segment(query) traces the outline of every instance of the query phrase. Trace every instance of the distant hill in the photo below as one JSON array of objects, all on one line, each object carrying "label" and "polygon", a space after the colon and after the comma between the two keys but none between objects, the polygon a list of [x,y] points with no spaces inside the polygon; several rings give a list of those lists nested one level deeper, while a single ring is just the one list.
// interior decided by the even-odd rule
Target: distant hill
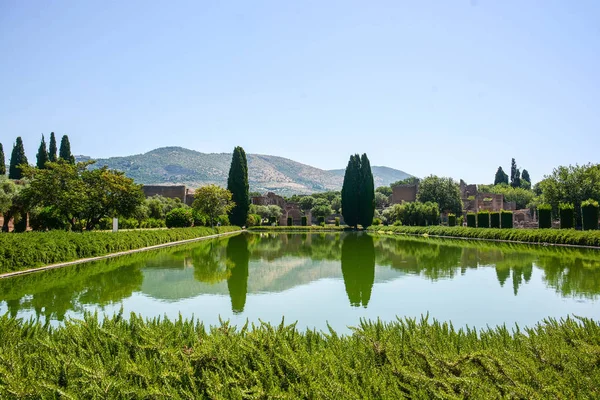
[{"label": "distant hill", "polygon": [[[147,184],[184,184],[193,188],[212,183],[225,186],[231,161],[231,153],[203,153],[179,147],[165,147],[153,150],[144,154],[96,160],[95,167],[107,166],[111,169],[121,170],[138,183]],[[280,157],[266,155],[248,154],[250,191],[271,191],[286,195],[295,193],[302,194],[341,189],[344,170],[327,171]],[[372,167],[376,186],[388,185],[393,182],[411,176],[405,172],[385,167]],[[77,156],[78,160],[90,159],[85,156]]]}]

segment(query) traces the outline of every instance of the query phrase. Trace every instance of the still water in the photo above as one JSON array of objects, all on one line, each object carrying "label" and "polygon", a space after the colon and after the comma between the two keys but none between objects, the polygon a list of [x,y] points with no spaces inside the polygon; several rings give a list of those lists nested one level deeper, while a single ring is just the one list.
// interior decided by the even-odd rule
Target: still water
[{"label": "still water", "polygon": [[297,322],[297,328],[327,330],[327,324],[345,334],[363,318],[393,320],[397,317],[418,317],[429,314],[430,318],[452,322],[456,326],[469,326],[479,328],[501,324],[531,326],[547,317],[585,316],[600,320],[600,252],[595,250],[559,249],[548,247],[372,235],[364,233],[274,234],[247,233],[198,243],[0,280],[0,313],[58,323],[69,317],[80,317],[85,310],[111,315],[122,308],[126,316],[132,312],[148,317],[194,317],[209,325],[217,324],[220,318],[238,324],[263,321],[278,324],[284,316],[286,323]]}]

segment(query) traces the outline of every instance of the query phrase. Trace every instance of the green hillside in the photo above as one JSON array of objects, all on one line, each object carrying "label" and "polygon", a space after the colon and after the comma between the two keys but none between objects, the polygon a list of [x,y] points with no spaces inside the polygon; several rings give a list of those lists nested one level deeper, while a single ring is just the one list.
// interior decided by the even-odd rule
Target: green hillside
[{"label": "green hillside", "polygon": [[[225,186],[231,159],[231,153],[203,153],[179,147],[164,147],[142,154],[123,157],[113,157],[106,159],[97,159],[96,167],[106,165],[110,168],[122,171],[139,183],[146,184],[184,184],[191,187],[197,187],[212,183]],[[303,193],[310,193],[331,190],[340,190],[343,179],[343,170],[326,171],[280,157],[266,155],[248,154],[249,174],[249,183],[252,191],[271,191],[282,194]],[[385,167],[373,167],[376,186],[385,185],[409,176],[405,172]],[[79,160],[90,158],[81,156]]]}]

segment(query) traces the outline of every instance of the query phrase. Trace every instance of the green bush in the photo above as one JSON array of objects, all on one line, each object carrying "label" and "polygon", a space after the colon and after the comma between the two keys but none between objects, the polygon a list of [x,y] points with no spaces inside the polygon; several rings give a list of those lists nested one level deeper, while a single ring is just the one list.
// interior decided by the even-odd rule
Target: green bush
[{"label": "green bush", "polygon": [[574,223],[575,219],[574,207],[573,204],[563,203],[559,204],[560,224],[560,229],[571,229],[575,227]]},{"label": "green bush", "polygon": [[[117,227],[120,229],[138,229],[140,224],[139,221],[134,218],[120,218],[118,222],[119,226]],[[111,225],[111,230],[112,228],[112,223]]]},{"label": "green bush", "polygon": [[[377,218],[374,218],[372,224],[373,226],[377,226],[381,225],[381,219]],[[339,224],[336,224],[336,226],[339,226]]]},{"label": "green bush", "polygon": [[228,215],[222,215],[217,218],[217,223],[221,225],[219,226],[229,226],[231,225],[230,222]]},{"label": "green bush", "polygon": [[[335,217],[335,226],[340,226],[340,217]],[[381,220],[379,220],[380,222],[381,224]]]},{"label": "green bush", "polygon": [[58,231],[18,233],[12,234],[0,234],[0,273],[23,270],[56,263],[97,256],[182,240],[191,239],[214,234],[236,231],[238,227],[229,227],[215,228],[200,227],[196,228],[177,228],[166,230],[151,230],[121,231],[116,233],[95,231],[79,233],[75,232]]},{"label": "green bush", "polygon": [[205,214],[203,214],[197,210],[192,210],[193,222],[193,226],[206,226],[210,224],[209,219]]},{"label": "green bush", "polygon": [[464,216],[462,215],[457,218],[457,226],[458,226],[462,227],[464,224]]},{"label": "green bush", "polygon": [[[69,226],[56,211],[51,207],[46,207],[30,212],[30,217],[29,224],[32,230],[37,231],[52,230],[57,229],[64,230]],[[111,227],[112,225],[112,219],[111,221]]]},{"label": "green bush", "polygon": [[301,219],[301,225],[303,226],[307,226],[307,218],[306,216],[302,216]]},{"label": "green bush", "polygon": [[291,217],[287,217],[287,226],[293,226],[293,218]]},{"label": "green bush", "polygon": [[591,199],[582,202],[581,209],[582,213],[583,229],[586,230],[598,230],[599,226],[598,220],[599,218],[599,203]]},{"label": "green bush", "polygon": [[191,208],[175,208],[166,214],[165,223],[167,228],[174,228],[191,227],[194,222],[194,217]]},{"label": "green bush", "polygon": [[475,213],[467,213],[467,227],[471,227],[474,228],[477,226],[476,222],[476,218],[477,218]]},{"label": "green bush", "polygon": [[504,229],[512,229],[513,227],[513,212],[511,211],[501,210],[501,228]]},{"label": "green bush", "polygon": [[451,213],[449,214],[448,215],[448,226],[454,227],[455,225],[456,227],[456,215]]},{"label": "green bush", "polygon": [[433,227],[413,227],[399,226],[397,227],[386,227],[385,230],[391,232],[405,234],[413,234],[420,235],[425,234],[436,236],[456,237],[478,239],[502,240],[532,243],[562,244],[600,247],[600,231],[596,230],[586,231],[550,229],[481,229],[437,226]]},{"label": "green bush", "polygon": [[552,219],[551,212],[552,214],[552,209],[551,205],[546,204],[542,204],[538,206],[538,220],[539,220],[538,224],[540,229],[547,229],[552,228]]},{"label": "green bush", "polygon": [[165,221],[161,219],[149,218],[140,223],[140,228],[149,228],[153,229],[156,228],[162,228],[166,227]]},{"label": "green bush", "polygon": [[490,215],[489,211],[481,211],[477,213],[477,227],[482,228],[489,228],[490,226]]},{"label": "green bush", "polygon": [[[587,318],[548,319],[538,325],[522,329],[503,326],[465,329],[431,319],[397,319],[390,322],[361,319],[351,334],[343,335],[334,331],[299,330],[295,324],[235,326],[228,321],[209,327],[196,320],[159,318],[147,319],[133,314],[124,319],[121,313],[103,318],[86,312],[83,317],[55,327],[40,321],[0,316],[0,351],[3,367],[0,399],[53,398],[90,399],[162,398],[166,394],[172,398],[192,398],[379,399],[419,398],[434,399],[490,399],[513,398],[598,399],[600,322]],[[261,396],[247,396],[259,392]]]},{"label": "green bush", "polygon": [[246,227],[258,226],[261,224],[262,218],[260,215],[256,214],[249,214],[247,218],[246,225]]},{"label": "green bush", "polygon": [[490,215],[490,227],[493,228],[500,228],[500,212],[491,212]]}]

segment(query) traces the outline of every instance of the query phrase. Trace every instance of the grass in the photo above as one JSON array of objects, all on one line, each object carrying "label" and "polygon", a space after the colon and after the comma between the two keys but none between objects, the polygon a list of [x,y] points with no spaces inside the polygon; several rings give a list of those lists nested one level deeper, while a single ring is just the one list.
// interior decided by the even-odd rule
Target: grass
[{"label": "grass", "polygon": [[135,230],[114,233],[110,232],[88,232],[82,233],[59,231],[0,234],[0,273],[29,269],[51,264],[98,256],[172,242],[239,230],[241,228],[225,226],[226,227],[210,228],[204,227],[150,230]]},{"label": "grass", "polygon": [[423,227],[409,226],[377,226],[368,228],[370,231],[405,234],[432,235],[446,237],[455,237],[476,239],[517,241],[531,243],[575,245],[582,246],[600,247],[600,231],[579,231],[571,229],[507,229],[485,228],[452,227],[436,226]]},{"label": "grass", "polygon": [[291,324],[233,327],[227,322],[207,329],[201,323],[191,320],[144,319],[132,314],[127,321],[118,315],[99,321],[98,316],[88,314],[81,320],[68,320],[63,327],[54,328],[32,321],[24,321],[6,316],[0,317],[0,398],[209,398],[352,399],[411,398],[415,399],[506,398],[600,398],[600,324],[588,319],[547,320],[533,328],[509,330],[505,327],[490,328],[479,331],[453,328],[452,324],[409,319],[389,323],[364,321],[349,335],[340,336],[332,330],[324,333],[312,331],[300,332]]}]

